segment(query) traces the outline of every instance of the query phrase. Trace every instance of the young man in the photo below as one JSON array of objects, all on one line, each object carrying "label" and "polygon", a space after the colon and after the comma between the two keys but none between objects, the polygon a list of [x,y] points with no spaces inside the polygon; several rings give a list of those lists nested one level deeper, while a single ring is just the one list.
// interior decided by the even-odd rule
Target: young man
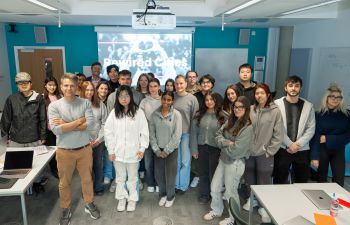
[{"label": "young man", "polygon": [[[132,83],[131,76],[131,72],[128,70],[123,70],[119,72],[119,76],[118,81],[120,85],[124,85],[131,86],[131,81]],[[110,94],[107,100],[107,109],[108,113],[110,113],[114,107],[116,99],[116,89],[114,92]],[[139,92],[133,89],[133,95],[134,101],[138,106],[143,98],[143,95]]]},{"label": "young man", "polygon": [[186,90],[189,93],[194,94],[200,91],[200,85],[198,85],[197,80],[198,80],[198,76],[197,72],[193,71],[188,71],[186,74],[187,87]]},{"label": "young man", "polygon": [[46,115],[45,102],[42,95],[32,90],[31,76],[25,72],[18,72],[15,79],[19,92],[9,96],[6,101],[1,119],[1,137],[5,136],[9,147],[31,147],[44,144],[46,137]]},{"label": "young man", "polygon": [[302,86],[302,80],[297,76],[289,76],[285,83],[285,90],[287,95],[275,101],[275,102],[281,111],[283,121],[285,129],[284,139],[281,147],[274,157],[274,184],[283,184],[287,183],[290,168],[292,165],[292,173],[294,177],[294,182],[299,183],[305,183],[308,181],[310,168],[310,151],[309,142],[313,136],[315,131],[315,115],[313,105],[309,102],[299,97]]},{"label": "young man", "polygon": [[239,75],[240,81],[237,83],[236,84],[238,88],[239,94],[240,96],[244,96],[248,98],[250,101],[252,106],[255,102],[255,93],[254,95],[255,90],[256,82],[251,80],[253,71],[251,65],[247,64],[242,64],[239,68]]},{"label": "young man", "polygon": [[96,219],[100,218],[100,213],[93,201],[94,194],[93,190],[92,171],[92,149],[90,143],[90,133],[94,128],[94,119],[91,104],[87,99],[80,98],[75,96],[75,92],[77,88],[77,77],[73,74],[64,74],[61,79],[61,90],[64,97],[50,104],[48,110],[50,124],[53,132],[57,137],[57,148],[56,155],[59,178],[59,184],[60,206],[62,209],[62,214],[59,225],[69,225],[71,216],[71,192],[70,188],[73,172],[77,169],[81,179],[83,196],[85,204],[85,212],[90,214],[91,218]]},{"label": "young man", "polygon": [[110,80],[108,82],[110,90],[110,93],[114,92],[120,85],[118,81],[118,79],[119,67],[117,65],[113,64],[108,66],[107,66],[106,70]]},{"label": "young man", "polygon": [[85,80],[90,81],[91,81],[95,87],[96,87],[99,82],[102,81],[108,81],[105,79],[100,77],[102,66],[100,62],[94,62],[91,66],[91,70],[92,76],[86,78],[88,79]]}]

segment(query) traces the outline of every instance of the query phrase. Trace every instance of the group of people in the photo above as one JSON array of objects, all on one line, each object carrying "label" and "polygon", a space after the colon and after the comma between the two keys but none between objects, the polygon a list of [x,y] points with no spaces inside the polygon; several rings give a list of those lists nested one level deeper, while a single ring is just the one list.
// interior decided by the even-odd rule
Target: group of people
[{"label": "group of people", "polygon": [[[60,205],[62,209],[60,225],[69,224],[71,216],[71,180],[75,168],[79,172],[86,212],[94,219],[98,219],[101,213],[93,201],[94,195],[103,195],[106,183],[112,182],[110,190],[115,191],[118,211],[134,211],[139,200],[140,178],[145,170],[145,181],[149,192],[159,191],[159,206],[170,207],[174,204],[176,194],[184,194],[189,188],[191,177],[199,177],[199,204],[210,204],[211,210],[202,217],[206,220],[211,220],[222,215],[225,205],[223,201],[232,198],[239,204],[238,188],[240,183],[248,185],[295,182],[304,183],[309,181],[310,165],[318,170],[318,182],[326,182],[330,163],[333,175],[333,180],[343,187],[345,168],[345,146],[350,140],[350,111],[345,107],[342,90],[337,84],[332,83],[323,97],[320,109],[315,112],[312,104],[299,96],[302,86],[302,80],[296,75],[288,77],[284,87],[286,95],[274,101],[274,94],[267,84],[251,81],[253,70],[249,64],[243,64],[238,69],[240,81],[227,87],[222,97],[219,93],[214,92],[215,78],[208,74],[198,78],[196,71],[189,71],[185,75],[179,75],[174,79],[167,80],[163,92],[158,78],[152,77],[152,73],[144,73],[139,76],[136,89],[131,88],[131,71],[121,70],[115,65],[108,66],[107,70],[110,80],[100,78],[101,64],[97,62],[91,65],[92,76],[87,78],[82,74],[65,74],[60,78],[60,86],[55,78],[47,77],[45,81],[45,90],[42,95],[32,90],[31,76],[27,73],[21,72],[16,75],[16,82],[19,92],[9,96],[5,104],[1,120],[1,134],[7,138],[9,146],[23,147],[47,144],[57,146],[56,157],[50,163],[51,171],[59,180]],[[270,218],[264,208],[260,206],[258,210],[263,222],[269,222]],[[219,225],[230,225],[235,223],[231,215],[221,221]],[[242,208],[249,210],[250,202],[249,198]],[[258,206],[258,201],[252,200],[254,206]]]}]

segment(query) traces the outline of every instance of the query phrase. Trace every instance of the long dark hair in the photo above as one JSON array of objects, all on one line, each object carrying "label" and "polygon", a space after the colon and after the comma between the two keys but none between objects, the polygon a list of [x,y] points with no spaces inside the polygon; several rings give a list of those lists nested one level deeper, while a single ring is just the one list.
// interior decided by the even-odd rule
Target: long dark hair
[{"label": "long dark hair", "polygon": [[173,88],[173,92],[177,91],[176,90],[175,85],[175,81],[172,79],[170,78],[166,80],[164,88],[164,92],[168,91],[166,89],[167,83],[171,82],[170,83],[172,84]]},{"label": "long dark hair", "polygon": [[221,116],[220,114],[222,105],[222,99],[220,95],[216,93],[212,92],[209,92],[204,95],[204,102],[201,106],[199,110],[198,110],[196,114],[195,119],[197,119],[199,125],[202,118],[205,114],[207,112],[208,108],[205,103],[205,98],[206,100],[207,96],[211,96],[213,100],[215,103],[215,107],[214,107],[216,118],[219,120]]},{"label": "long dark hair", "polygon": [[[267,96],[267,100],[264,106],[264,108],[265,108],[269,107],[271,102],[272,102],[272,94],[268,85],[263,83],[260,83],[255,86],[254,95],[255,95],[257,89],[259,88],[263,89],[265,93]],[[254,109],[255,112],[256,108],[259,104],[257,101],[258,100],[255,100]]]},{"label": "long dark hair", "polygon": [[228,98],[227,93],[228,89],[230,89],[234,90],[234,93],[235,91],[237,97],[239,97],[240,96],[238,88],[236,85],[232,84],[233,85],[229,85],[226,89],[224,95],[224,97],[222,109],[227,112],[231,112],[232,110],[232,104],[233,104]]},{"label": "long dark hair", "polygon": [[[244,126],[251,124],[250,115],[250,102],[248,98],[244,96],[241,96],[237,98],[236,102],[238,102],[242,103],[245,110],[245,112],[242,118],[237,118],[234,113],[235,112],[231,113],[226,126],[224,129],[224,131],[228,131],[232,128],[234,127],[234,128],[231,135],[236,136]],[[235,125],[238,121],[238,125],[236,127]]]},{"label": "long dark hair", "polygon": [[[115,114],[117,118],[122,118],[125,116],[134,117],[138,108],[137,104],[134,101],[133,94],[131,88],[131,87],[125,85],[121,85],[118,89],[116,93],[116,98],[115,105],[114,110],[115,108]],[[124,112],[124,106],[120,104],[119,99],[120,94],[122,91],[126,91],[130,97],[130,101],[128,107],[127,112]]]},{"label": "long dark hair", "polygon": [[[57,80],[52,76],[49,76],[48,78],[47,76],[44,82],[44,86],[45,85],[49,82],[54,82],[56,86],[56,90],[55,90],[54,94],[58,100],[59,98],[60,100],[61,96]],[[44,89],[44,98],[46,106],[48,106],[50,103],[49,94],[46,87]]]}]

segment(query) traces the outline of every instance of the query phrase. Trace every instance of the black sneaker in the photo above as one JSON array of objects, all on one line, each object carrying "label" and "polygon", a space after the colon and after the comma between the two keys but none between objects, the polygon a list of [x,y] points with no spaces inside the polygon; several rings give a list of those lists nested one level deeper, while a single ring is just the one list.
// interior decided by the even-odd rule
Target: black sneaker
[{"label": "black sneaker", "polygon": [[72,215],[70,210],[69,208],[65,208],[63,209],[62,210],[62,216],[61,214],[59,225],[68,225],[70,224],[70,220]]},{"label": "black sneaker", "polygon": [[210,202],[210,197],[208,196],[200,196],[198,200],[200,204],[206,204]]},{"label": "black sneaker", "polygon": [[90,214],[91,218],[96,219],[100,218],[100,212],[96,205],[92,202],[85,205],[85,212]]}]

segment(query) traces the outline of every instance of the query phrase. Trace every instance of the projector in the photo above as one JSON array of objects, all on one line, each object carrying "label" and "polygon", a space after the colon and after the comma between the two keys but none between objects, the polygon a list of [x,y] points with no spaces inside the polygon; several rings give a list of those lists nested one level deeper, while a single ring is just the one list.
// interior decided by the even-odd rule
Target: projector
[{"label": "projector", "polygon": [[145,14],[145,9],[135,9],[133,10],[132,19],[132,28],[135,29],[174,29],[176,26],[176,17],[175,15],[171,13],[169,8],[164,8],[160,9],[159,8],[155,9],[148,9],[146,13]]}]

